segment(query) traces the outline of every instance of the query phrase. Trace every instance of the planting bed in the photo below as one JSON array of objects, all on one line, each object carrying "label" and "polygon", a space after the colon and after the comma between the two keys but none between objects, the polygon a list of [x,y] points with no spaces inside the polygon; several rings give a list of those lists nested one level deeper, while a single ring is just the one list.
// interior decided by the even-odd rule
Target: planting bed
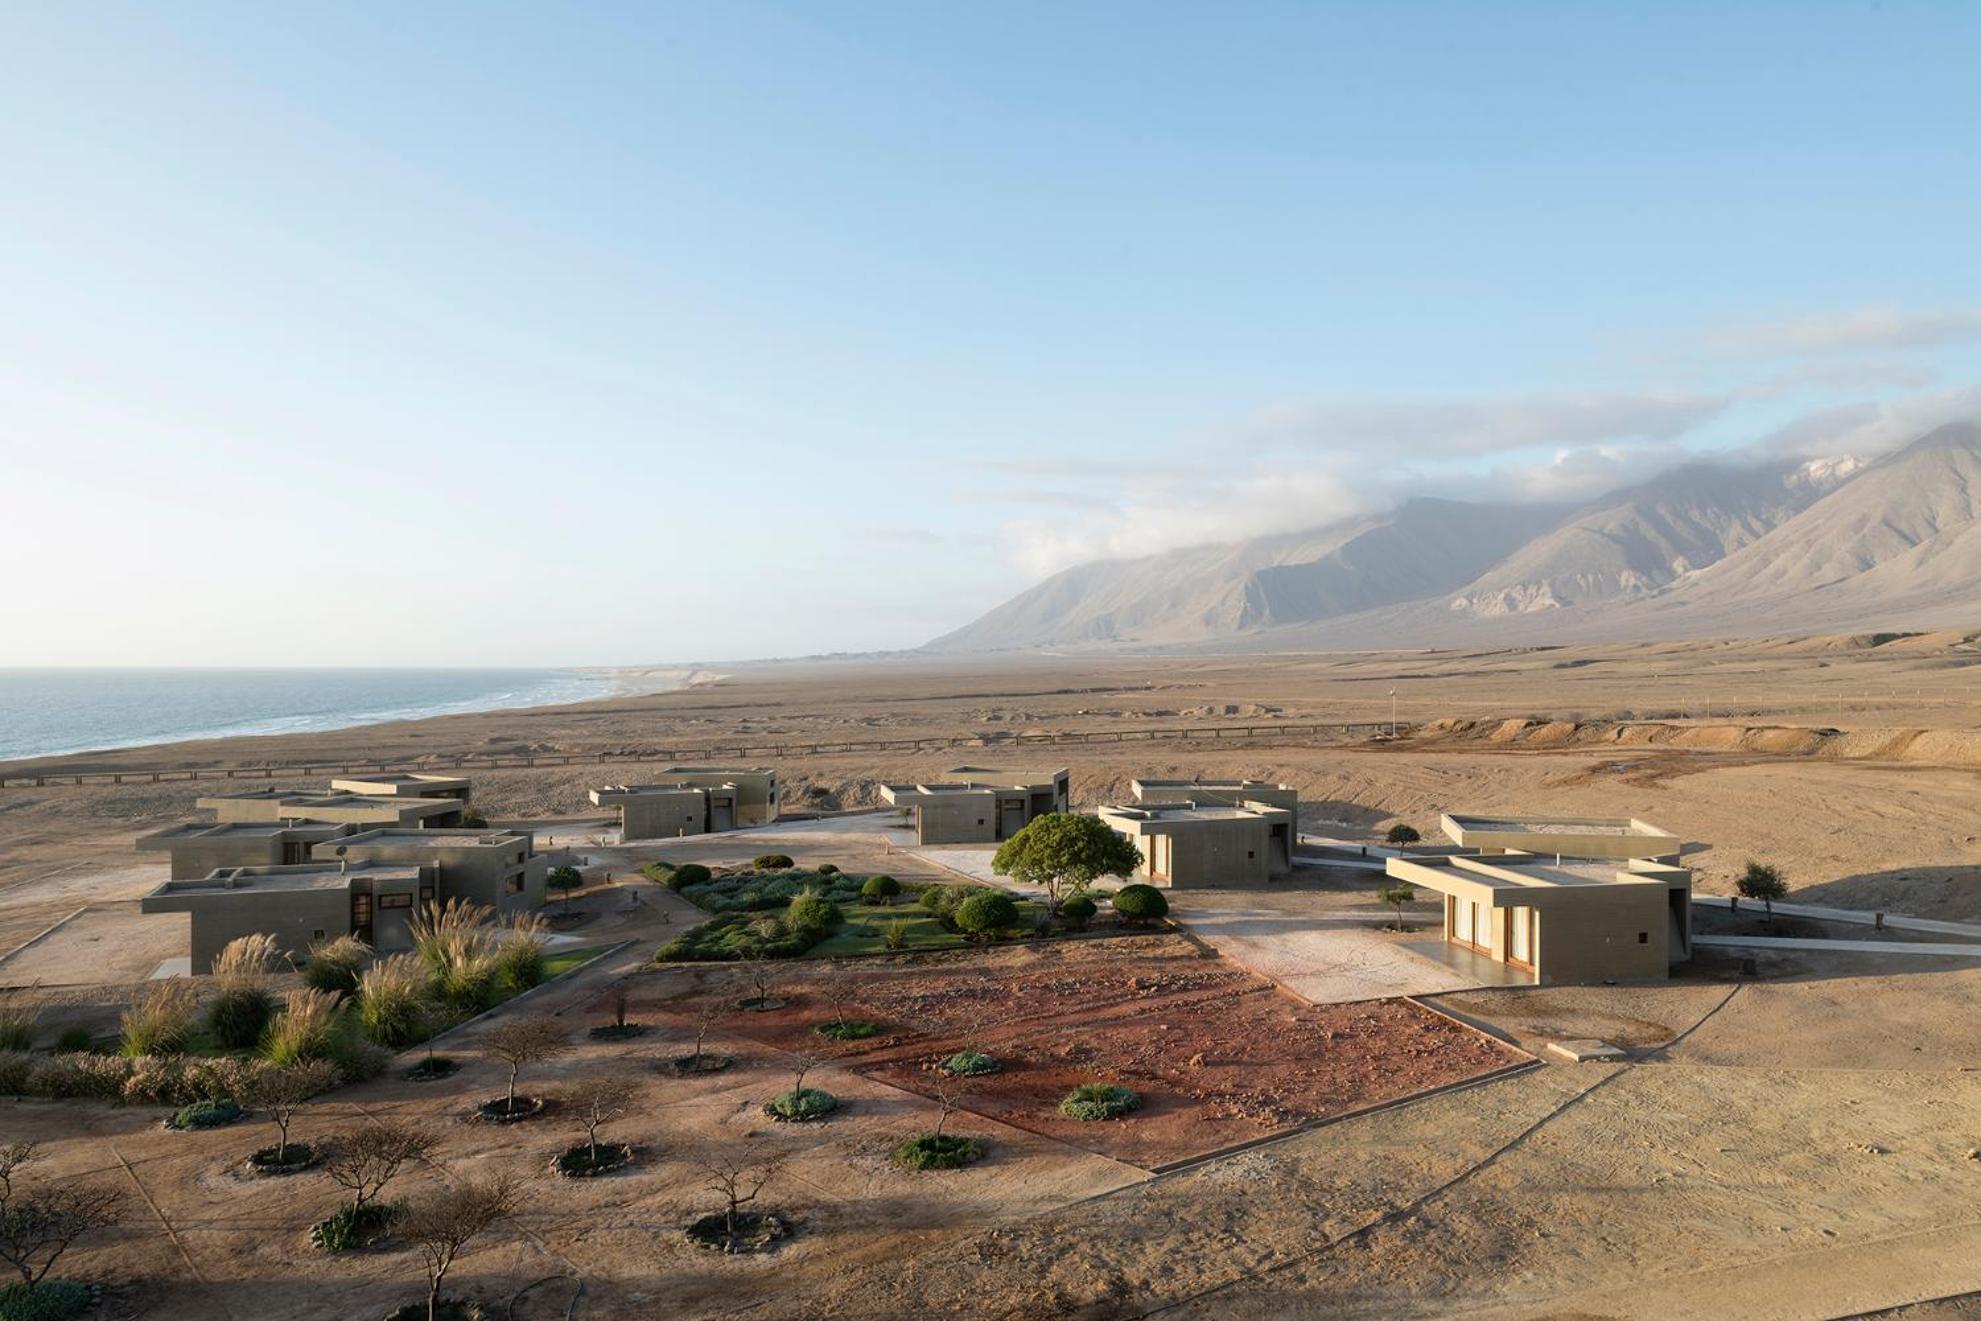
[{"label": "planting bed", "polygon": [[[905,1090],[932,1095],[935,1063],[968,1047],[996,1057],[1001,1068],[973,1079],[962,1109],[1142,1167],[1155,1168],[1497,1070],[1523,1057],[1484,1035],[1400,999],[1312,1007],[1175,936],[1135,944],[1075,945],[861,961],[845,999],[846,1016],[886,1024],[881,1036],[828,1043],[815,1030],[836,1014],[815,970],[787,969],[775,992],[788,1002],[781,1012],[729,1015],[722,1029],[785,1051],[828,1049],[856,1072]],[[700,967],[675,969],[646,982],[641,1012],[681,1022],[707,997],[722,995],[733,972]],[[1120,1084],[1140,1093],[1142,1106],[1120,1119],[1094,1124],[1061,1115],[1057,1106],[1076,1086],[1095,1081]]]}]

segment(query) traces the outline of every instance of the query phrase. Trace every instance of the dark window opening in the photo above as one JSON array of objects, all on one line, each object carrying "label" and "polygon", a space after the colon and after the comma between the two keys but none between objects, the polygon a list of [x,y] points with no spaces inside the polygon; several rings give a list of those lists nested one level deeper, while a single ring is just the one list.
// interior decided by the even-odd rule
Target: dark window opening
[{"label": "dark window opening", "polygon": [[1637,942],[1641,945],[1648,944],[1648,932],[1640,932],[1637,938]]}]

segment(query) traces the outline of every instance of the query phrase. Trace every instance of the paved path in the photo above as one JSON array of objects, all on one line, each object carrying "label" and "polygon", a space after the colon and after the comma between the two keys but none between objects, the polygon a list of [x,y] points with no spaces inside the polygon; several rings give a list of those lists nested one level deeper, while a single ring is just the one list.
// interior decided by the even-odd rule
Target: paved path
[{"label": "paved path", "polygon": [[1720,948],[1810,951],[1846,953],[1913,955],[1943,957],[1949,956],[1981,958],[1981,944],[1963,944],[1930,942],[1837,940],[1813,938],[1739,936],[1695,934],[1692,939],[1695,946]]},{"label": "paved path", "polygon": [[[1877,925],[1877,915],[1873,912],[1787,902],[1775,902],[1772,910],[1778,914],[1870,926]],[[1887,928],[1972,937],[1981,941],[1981,925],[1941,920],[1920,918],[1885,913],[1882,924]],[[1733,904],[1727,896],[1694,895],[1694,904],[1731,909]],[[1748,901],[1748,911],[1755,911],[1755,901]]]}]

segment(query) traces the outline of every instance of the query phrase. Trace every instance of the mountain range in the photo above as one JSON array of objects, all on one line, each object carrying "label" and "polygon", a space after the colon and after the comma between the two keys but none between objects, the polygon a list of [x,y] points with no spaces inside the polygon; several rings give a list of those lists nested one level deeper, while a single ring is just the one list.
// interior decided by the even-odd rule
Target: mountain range
[{"label": "mountain range", "polygon": [[945,653],[1081,647],[1297,649],[1504,645],[1573,640],[1620,640],[1966,626],[1981,623],[1981,424],[1950,423],[1871,463],[1849,457],[1743,466],[1693,463],[1582,505],[1412,499],[1391,510],[1309,530],[1069,567],[924,648]]}]

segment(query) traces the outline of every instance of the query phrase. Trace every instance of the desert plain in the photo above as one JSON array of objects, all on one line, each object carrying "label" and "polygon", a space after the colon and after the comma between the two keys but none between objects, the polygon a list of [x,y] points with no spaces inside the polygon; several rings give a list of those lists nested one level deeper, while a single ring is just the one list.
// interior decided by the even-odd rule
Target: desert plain
[{"label": "desert plain", "polygon": [[[827,660],[711,669],[679,691],[577,706],[459,716],[321,734],[179,744],[0,765],[0,983],[74,1021],[104,1020],[184,934],[134,911],[165,870],[133,837],[193,815],[194,769],[314,783],[296,765],[468,765],[478,805],[586,861],[573,936],[608,953],[534,996],[531,1009],[569,1022],[576,1049],[542,1071],[546,1088],[606,1066],[639,1075],[639,1103],[617,1131],[643,1155],[632,1169],[591,1182],[541,1174],[568,1136],[553,1119],[494,1132],[465,1117],[501,1080],[474,1043],[508,1008],[445,1043],[468,1067],[441,1083],[381,1079],[329,1093],[300,1122],[326,1136],[366,1115],[400,1114],[441,1134],[440,1157],[407,1184],[498,1166],[536,1174],[526,1210],[469,1250],[451,1283],[513,1316],[1840,1317],[1902,1307],[1958,1315],[1981,1280],[1981,958],[1846,948],[1873,933],[1852,920],[1788,914],[1768,928],[1814,948],[1709,951],[1661,985],[1441,988],[1392,983],[1377,872],[1319,865],[1266,892],[1175,893],[1172,930],[861,962],[853,998],[891,1030],[826,1052],[811,1078],[851,1103],[815,1126],[771,1125],[760,1112],[829,1008],[815,960],[787,972],[784,1016],[725,1014],[709,1036],[735,1067],[682,1079],[663,1066],[692,1045],[696,1003],[739,993],[733,969],[652,966],[654,948],[704,916],[636,872],[647,859],[740,861],[764,849],[914,881],[957,877],[873,816],[877,787],[967,762],[1070,766],[1076,807],[1123,800],[1136,776],[1248,776],[1297,786],[1303,835],[1368,844],[1399,821],[1432,836],[1443,810],[1636,815],[1683,837],[1699,895],[1725,895],[1749,858],[1780,866],[1795,904],[1961,925],[1981,922],[1981,647],[1970,632],[1732,642],[1285,656],[1067,655],[1004,660]],[[0,1102],[7,1137],[42,1140],[52,1174],[117,1181],[138,1212],[78,1250],[64,1272],[107,1281],[106,1316],[369,1317],[418,1295],[419,1266],[403,1246],[328,1260],[303,1239],[337,1197],[319,1177],[255,1181],[237,1173],[244,1132],[165,1133],[156,1110],[88,1102]],[[603,844],[584,794],[706,749],[776,746],[789,825],[659,844]],[[787,1160],[765,1196],[794,1226],[774,1253],[720,1258],[686,1244],[680,1223],[712,1205],[698,1170],[712,1152],[757,1142]],[[989,1033],[1036,1072],[966,1096],[949,1125],[986,1141],[986,1159],[962,1171],[907,1172],[887,1154],[936,1115],[922,1067],[933,1053]],[[1048,1095],[1080,1074],[1140,1079],[1150,1112],[1094,1127],[1053,1120]],[[586,1037],[622,990],[647,1036],[610,1045]],[[1571,1064],[1546,1046],[1590,1037],[1622,1048],[1621,1061]],[[1753,935],[1763,918],[1702,908],[1700,930]],[[1981,940],[1899,927],[1880,934],[1891,945]]]}]

